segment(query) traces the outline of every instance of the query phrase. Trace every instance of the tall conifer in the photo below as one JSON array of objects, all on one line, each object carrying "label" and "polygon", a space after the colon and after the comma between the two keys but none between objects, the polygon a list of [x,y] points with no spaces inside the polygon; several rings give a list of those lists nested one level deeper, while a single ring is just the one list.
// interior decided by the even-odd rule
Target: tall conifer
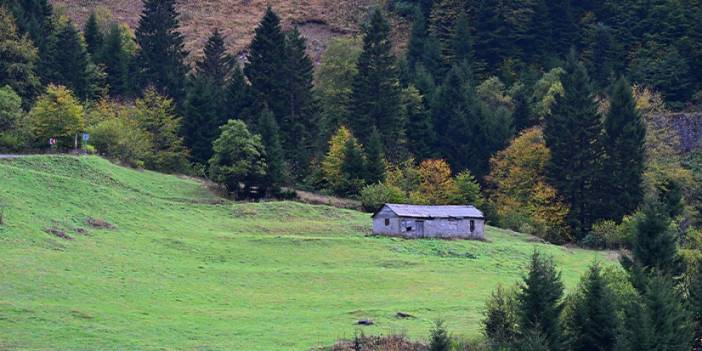
[{"label": "tall conifer", "polygon": [[602,150],[599,139],[603,127],[586,70],[583,65],[576,60],[575,53],[570,53],[562,80],[564,94],[557,96],[551,110],[551,115],[545,120],[544,133],[546,144],[551,151],[552,156],[547,166],[547,173],[549,181],[563,196],[570,205],[568,220],[578,239],[583,238],[603,213],[602,204],[598,196],[600,188]]},{"label": "tall conifer", "polygon": [[273,191],[277,191],[280,186],[284,185],[285,180],[285,168],[284,155],[280,139],[279,130],[275,117],[271,111],[266,107],[261,111],[257,125],[257,131],[261,136],[266,153],[267,177],[268,182]]},{"label": "tall conifer", "polygon": [[84,27],[84,37],[88,53],[95,59],[99,52],[102,48],[104,37],[103,39],[103,34],[98,24],[96,15],[94,11],[92,11]]},{"label": "tall conifer", "polygon": [[187,54],[184,48],[184,37],[179,31],[179,23],[175,0],[144,0],[144,8],[140,18],[138,27],[136,31],[136,38],[140,48],[136,60],[140,70],[139,77],[141,87],[153,86],[160,94],[168,96],[176,101],[177,106],[182,106],[185,94],[185,84],[188,68],[184,62]]}]

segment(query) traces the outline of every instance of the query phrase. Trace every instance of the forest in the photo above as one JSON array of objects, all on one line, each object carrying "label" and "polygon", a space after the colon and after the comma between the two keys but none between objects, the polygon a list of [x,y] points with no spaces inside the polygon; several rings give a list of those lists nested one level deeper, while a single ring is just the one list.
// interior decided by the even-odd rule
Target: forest
[{"label": "forest", "polygon": [[[527,233],[557,244],[571,243],[597,249],[627,249],[622,259],[630,287],[593,266],[578,292],[565,302],[554,263],[534,253],[530,274],[518,289],[499,289],[489,303],[485,336],[496,345],[525,350],[561,350],[566,340],[576,340],[571,349],[627,349],[688,350],[701,317],[698,304],[702,232],[702,149],[681,150],[678,132],[666,121],[671,112],[699,112],[702,101],[702,2],[694,0],[557,0],[394,0],[370,10],[358,36],[332,38],[318,66],[308,57],[306,40],[295,26],[285,25],[272,7],[268,7],[243,58],[230,55],[221,32],[214,28],[202,52],[193,62],[185,50],[174,0],[146,0],[136,29],[95,11],[81,29],[45,0],[1,0],[0,5],[0,151],[11,153],[66,152],[75,149],[98,154],[132,167],[204,177],[222,185],[231,197],[241,200],[290,197],[296,188],[360,200],[369,212],[388,202],[423,204],[474,204],[483,209],[492,225]],[[410,38],[401,49],[392,41],[390,16],[411,22]],[[628,320],[642,330],[620,330]],[[611,324],[610,336],[601,331]]]}]

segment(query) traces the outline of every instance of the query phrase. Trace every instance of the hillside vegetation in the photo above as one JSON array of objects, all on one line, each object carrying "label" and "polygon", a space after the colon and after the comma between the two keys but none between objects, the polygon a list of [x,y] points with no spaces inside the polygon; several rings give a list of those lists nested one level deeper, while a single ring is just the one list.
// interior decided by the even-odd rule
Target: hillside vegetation
[{"label": "hillside vegetation", "polygon": [[[518,279],[535,248],[555,257],[567,286],[572,287],[591,261],[606,258],[593,252],[535,243],[530,237],[493,228],[486,230],[490,242],[411,240],[367,236],[370,223],[367,213],[290,202],[234,203],[216,198],[195,180],[118,167],[98,157],[72,157],[44,156],[0,161],[0,204],[4,209],[4,223],[0,231],[0,349],[174,349],[304,350],[317,345],[328,345],[338,338],[354,336],[359,318],[371,318],[376,325],[363,328],[366,333],[406,332],[413,338],[424,338],[432,320],[441,316],[458,335],[477,336],[484,301],[499,282],[509,286]],[[396,312],[410,313],[417,318],[395,319]],[[88,219],[96,220],[102,227],[90,226]]]}]

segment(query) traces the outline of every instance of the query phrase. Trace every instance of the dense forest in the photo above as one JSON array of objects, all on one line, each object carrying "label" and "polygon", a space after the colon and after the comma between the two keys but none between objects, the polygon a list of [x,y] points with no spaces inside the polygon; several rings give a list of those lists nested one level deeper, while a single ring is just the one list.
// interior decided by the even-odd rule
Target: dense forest
[{"label": "dense forest", "polygon": [[[473,203],[485,208],[493,224],[535,234],[555,243],[575,241],[598,247],[628,245],[626,230],[646,196],[663,201],[684,232],[700,223],[699,152],[680,153],[675,134],[659,117],[670,111],[695,109],[702,87],[702,23],[702,5],[693,1],[600,1],[584,3],[567,1],[395,1],[370,11],[359,38],[333,38],[317,68],[306,54],[306,41],[294,25],[287,31],[272,7],[263,15],[243,62],[229,55],[222,34],[214,28],[200,58],[189,66],[174,1],[147,1],[135,31],[104,14],[93,13],[81,29],[45,1],[3,1],[0,16],[2,32],[0,148],[12,151],[83,148],[137,167],[199,175],[220,182],[237,197],[287,196],[279,189],[288,186],[360,198],[369,211],[386,201],[430,204]],[[403,16],[413,23],[406,51],[395,51],[388,16]],[[87,143],[76,136],[89,133]]]}]

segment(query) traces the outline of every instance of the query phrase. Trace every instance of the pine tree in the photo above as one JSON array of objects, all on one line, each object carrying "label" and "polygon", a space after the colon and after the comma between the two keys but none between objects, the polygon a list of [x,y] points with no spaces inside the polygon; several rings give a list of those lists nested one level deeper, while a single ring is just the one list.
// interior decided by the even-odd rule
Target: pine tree
[{"label": "pine tree", "polygon": [[454,60],[453,44],[455,36],[454,31],[456,27],[456,23],[459,17],[466,12],[465,4],[463,0],[440,0],[433,6],[430,18],[430,32],[439,40],[441,51],[445,66],[449,67],[453,64]]},{"label": "pine tree", "polygon": [[175,7],[176,0],[144,0],[144,8],[140,18],[138,27],[136,31],[136,38],[140,49],[137,56],[136,61],[139,68],[139,78],[141,87],[153,86],[160,94],[173,98],[179,108],[183,102],[185,94],[185,84],[188,68],[184,62],[188,54],[184,48],[184,37],[179,31],[178,13]]},{"label": "pine tree", "polygon": [[568,216],[568,220],[578,240],[582,238],[589,232],[591,227],[604,212],[598,194],[601,179],[601,164],[602,152],[599,137],[602,130],[602,124],[586,70],[582,64],[576,61],[575,54],[571,53],[568,59],[562,79],[564,94],[557,96],[551,110],[551,115],[545,120],[544,135],[547,147],[551,150],[552,156],[547,166],[547,173],[549,181],[563,196],[570,205],[571,209]]},{"label": "pine tree", "polygon": [[414,72],[415,68],[418,63],[422,63],[422,58],[424,54],[426,42],[428,34],[426,23],[426,19],[419,8],[417,8],[413,16],[413,22],[409,41],[407,45],[406,60],[410,70]]},{"label": "pine tree", "polygon": [[13,16],[4,8],[0,6],[0,58],[0,86],[9,86],[19,95],[23,98],[25,107],[29,104],[38,93],[40,86],[40,82],[36,72],[36,63],[38,59],[38,55],[37,50],[27,38],[22,38],[18,35]]},{"label": "pine tree", "polygon": [[551,351],[557,351],[562,349],[562,334],[560,322],[560,316],[563,309],[562,298],[564,288],[559,271],[558,273],[552,259],[544,257],[536,250],[532,256],[529,266],[529,271],[518,293],[519,309],[519,324],[521,337],[525,337],[533,333],[544,336]]},{"label": "pine tree", "polygon": [[654,349],[684,351],[690,350],[694,335],[694,325],[692,317],[683,302],[682,296],[678,293],[671,277],[663,274],[657,273],[650,278],[642,295],[646,313],[651,323],[649,328],[651,345],[656,345]]},{"label": "pine tree", "polygon": [[281,132],[282,141],[291,170],[299,181],[306,176],[309,163],[315,151],[321,148],[319,137],[319,103],[313,93],[314,67],[312,62],[306,53],[306,42],[296,27],[287,35],[285,48],[287,61],[285,62],[286,80],[285,98],[287,103],[282,117]]},{"label": "pine tree", "polygon": [[129,95],[130,91],[129,68],[131,58],[129,53],[125,50],[122,33],[122,29],[117,23],[113,23],[104,39],[104,44],[100,51],[98,63],[104,64],[107,81],[111,94],[119,96]]},{"label": "pine tree", "polygon": [[250,113],[252,100],[250,88],[247,82],[241,67],[237,64],[235,64],[231,77],[226,87],[225,94],[225,110],[219,122],[220,123],[229,119],[240,119],[245,121],[248,125],[255,126],[255,119],[251,118]]},{"label": "pine tree", "polygon": [[[677,240],[675,234],[670,228],[671,220],[665,212],[660,204],[657,200],[648,200],[643,206],[642,213],[643,217],[635,223],[635,238],[632,249],[633,259],[633,264],[644,269],[649,271],[654,269],[660,272],[674,276],[680,273],[682,268],[680,258],[677,252]],[[625,266],[632,270],[631,265],[625,261]]]},{"label": "pine tree", "polygon": [[223,37],[216,27],[210,35],[204,47],[204,57],[195,64],[195,76],[202,77],[207,79],[218,89],[224,89],[225,83],[229,76],[233,66],[233,59],[226,51]]},{"label": "pine tree", "polygon": [[642,116],[637,112],[631,88],[622,77],[613,87],[610,98],[610,106],[604,124],[604,131],[602,139],[605,155],[604,168],[606,182],[602,182],[604,191],[603,197],[607,204],[607,209],[612,219],[619,221],[626,215],[632,213],[638,206],[643,198],[642,181],[645,164],[645,141],[646,127]]},{"label": "pine tree", "polygon": [[366,175],[365,179],[368,184],[373,184],[385,181],[385,162],[382,142],[380,134],[377,129],[373,129],[370,139],[365,148],[366,162]]},{"label": "pine tree", "polygon": [[80,98],[85,99],[93,96],[94,91],[92,85],[90,67],[91,62],[86,49],[82,42],[79,31],[70,21],[59,29],[56,35],[56,41],[51,44],[55,47],[51,51],[53,52],[51,64],[53,68],[51,76],[47,77],[51,83],[65,86],[72,90]]},{"label": "pine tree", "polygon": [[499,67],[506,55],[507,51],[506,45],[510,43],[506,40],[507,32],[507,28],[500,14],[500,5],[491,0],[480,0],[478,6],[476,18],[476,27],[475,50],[480,61],[484,62],[490,72],[494,72]]},{"label": "pine tree", "polygon": [[698,326],[702,326],[702,260],[698,260],[697,264],[695,268],[694,274],[690,280],[688,291],[688,299],[694,319],[697,322]]},{"label": "pine tree", "polygon": [[445,326],[443,321],[438,320],[434,323],[434,327],[432,328],[429,343],[429,351],[450,351],[451,347],[451,339]]},{"label": "pine tree", "polygon": [[458,171],[468,169],[474,174],[480,177],[484,175],[487,167],[488,158],[483,158],[480,151],[484,147],[480,144],[483,139],[480,111],[471,81],[471,74],[467,65],[457,65],[448,73],[443,83],[437,92],[432,103],[433,124],[438,138],[437,147],[439,154],[446,158],[453,170]]},{"label": "pine tree", "polygon": [[274,115],[268,108],[264,108],[260,115],[257,125],[258,132],[261,136],[263,145],[266,153],[267,175],[267,179],[270,186],[274,192],[285,182],[285,165],[283,151],[281,144],[278,126]]},{"label": "pine tree", "polygon": [[455,24],[454,33],[452,40],[453,58],[451,64],[462,64],[464,63],[469,64],[474,73],[482,72],[482,64],[476,63],[474,43],[469,21],[467,15],[462,13],[458,18]]},{"label": "pine tree", "polygon": [[38,49],[39,63],[37,66],[37,72],[43,82],[48,82],[47,77],[51,75],[51,65],[53,52],[51,43],[55,40],[55,26],[53,18],[53,8],[48,0],[11,0],[5,2],[13,14],[16,21],[17,29],[20,36],[27,34],[34,46]]},{"label": "pine tree", "polygon": [[432,157],[436,141],[436,137],[430,111],[426,108],[428,104],[425,99],[415,87],[411,85],[403,91],[403,105],[406,116],[407,128],[408,151],[418,159],[422,160],[427,159]]},{"label": "pine tree", "polygon": [[365,184],[365,179],[366,174],[365,161],[363,157],[363,151],[353,138],[349,138],[344,144],[343,149],[343,155],[341,167],[341,173],[344,185],[343,189],[344,195],[354,195],[358,194]]},{"label": "pine tree", "polygon": [[256,108],[260,110],[264,106],[268,106],[276,118],[278,124],[283,128],[283,118],[288,110],[287,89],[286,83],[287,79],[286,64],[285,36],[281,29],[280,19],[269,5],[255,32],[249,49],[248,60],[244,67],[244,73],[250,84],[251,98],[255,100]]},{"label": "pine tree", "polygon": [[390,27],[380,10],[376,9],[371,15],[370,22],[364,30],[364,40],[363,51],[358,60],[358,73],[354,82],[351,100],[351,110],[350,125],[356,137],[363,142],[367,142],[370,137],[373,127],[377,128],[381,134],[383,141],[384,148],[390,161],[398,161],[402,153],[402,147],[404,140],[404,121],[401,111],[401,94],[394,57],[391,51],[391,42],[389,36]]},{"label": "pine tree", "polygon": [[94,11],[92,11],[84,27],[84,37],[88,53],[96,60],[98,54],[102,47],[104,41],[103,34],[98,24],[96,15]]},{"label": "pine tree", "polygon": [[490,344],[497,349],[505,348],[512,344],[515,340],[517,333],[516,329],[517,325],[517,318],[515,308],[515,303],[514,294],[505,290],[500,284],[496,289],[486,303],[485,314],[485,318],[483,321],[483,332]]},{"label": "pine tree", "polygon": [[210,80],[204,77],[197,77],[192,82],[188,90],[188,94],[184,103],[183,113],[184,115],[181,131],[185,144],[191,151],[191,160],[196,163],[205,164],[212,156],[212,146],[214,141],[218,136],[218,132],[222,118],[221,113],[216,105],[221,103],[221,96],[216,90]]},{"label": "pine tree", "polygon": [[514,110],[512,116],[514,123],[515,130],[517,133],[523,130],[533,127],[538,123],[537,119],[534,115],[529,104],[529,98],[526,87],[523,85],[519,85],[519,88],[515,89],[512,98],[514,105]]},{"label": "pine tree", "polygon": [[549,42],[550,51],[558,56],[562,56],[566,55],[569,49],[575,46],[575,41],[578,35],[578,29],[575,23],[574,15],[571,6],[571,0],[547,0],[550,34],[548,44]]},{"label": "pine tree", "polygon": [[573,300],[572,310],[566,323],[569,349],[575,351],[581,351],[598,350],[602,351],[615,350],[617,343],[618,324],[613,294],[602,274],[600,264],[594,264],[583,279],[581,289]]}]

